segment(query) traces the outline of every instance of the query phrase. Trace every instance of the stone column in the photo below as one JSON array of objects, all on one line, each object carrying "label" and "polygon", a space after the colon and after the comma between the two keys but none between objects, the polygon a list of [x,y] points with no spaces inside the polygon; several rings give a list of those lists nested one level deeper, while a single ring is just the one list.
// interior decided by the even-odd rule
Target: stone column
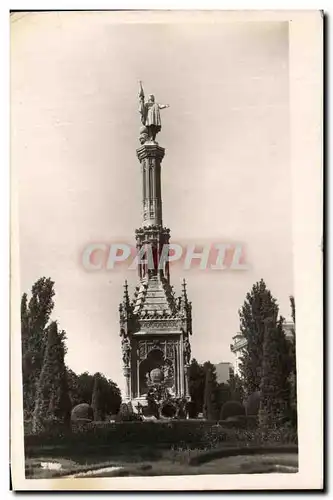
[{"label": "stone column", "polygon": [[125,398],[126,400],[130,400],[131,398],[131,382],[130,378],[131,376],[131,372],[130,367],[126,366],[125,366],[123,370],[125,378]]},{"label": "stone column", "polygon": [[137,358],[136,362],[137,366],[137,397],[140,397],[140,372],[139,374],[140,368],[140,360]]},{"label": "stone column", "polygon": [[183,342],[182,335],[180,338],[179,344],[180,358],[179,363],[181,376],[180,379],[180,394],[182,398],[184,395],[184,359]]},{"label": "stone column", "polygon": [[137,155],[142,167],[142,172],[144,173],[142,181],[146,188],[143,192],[143,225],[162,225],[162,211],[161,188],[161,162],[164,156],[165,150],[157,144],[153,143],[144,143],[137,151]]},{"label": "stone column", "polygon": [[184,367],[185,385],[185,396],[188,400],[190,396],[189,391],[189,382],[188,378],[189,366],[185,366],[187,367]]}]

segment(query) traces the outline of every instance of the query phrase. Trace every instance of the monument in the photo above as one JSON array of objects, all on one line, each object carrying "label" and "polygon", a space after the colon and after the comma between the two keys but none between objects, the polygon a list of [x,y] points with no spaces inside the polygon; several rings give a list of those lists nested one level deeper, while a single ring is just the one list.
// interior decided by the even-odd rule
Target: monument
[{"label": "monument", "polygon": [[161,166],[165,151],[156,140],[156,136],[161,130],[161,121],[160,110],[170,106],[158,104],[152,94],[146,102],[144,92],[140,81],[139,108],[142,123],[139,140],[141,145],[136,152],[141,166],[142,184],[142,227],[136,230],[136,241],[139,281],[132,300],[129,295],[127,282],[125,282],[123,299],[119,307],[120,319],[120,331],[123,359],[123,366],[126,383],[126,400],[131,401],[133,405],[144,404],[149,388],[154,384],[164,383],[172,397],[189,399],[188,378],[188,369],[191,357],[190,336],[192,332],[192,306],[188,299],[185,280],[183,281],[181,295],[177,298],[170,283],[170,274],[168,258],[170,234],[170,230],[162,225]]}]

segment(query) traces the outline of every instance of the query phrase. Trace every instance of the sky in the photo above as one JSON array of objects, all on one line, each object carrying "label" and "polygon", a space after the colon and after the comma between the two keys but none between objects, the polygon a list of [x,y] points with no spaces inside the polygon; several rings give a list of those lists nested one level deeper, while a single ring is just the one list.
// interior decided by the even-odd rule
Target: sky
[{"label": "sky", "polygon": [[88,271],[82,266],[82,251],[90,243],[134,242],[134,230],[142,225],[140,165],[136,156],[140,123],[138,108],[138,80],[142,80],[146,94],[154,93],[158,102],[170,104],[170,108],[162,111],[162,130],[156,139],[165,150],[162,168],[163,224],[171,229],[171,242],[205,242],[242,243],[248,267],[245,271],[184,270],[180,265],[172,267],[171,282],[179,293],[181,278],[186,277],[193,313],[192,356],[201,361],[235,361],[229,345],[239,329],[238,311],[253,284],[263,277],[279,304],[281,314],[290,320],[289,296],[293,293],[293,269],[291,211],[291,178],[289,150],[288,51],[288,24],[277,22],[218,22],[214,16],[205,23],[174,23],[171,15],[162,23],[117,23],[117,13],[31,13],[11,20],[11,162],[18,191],[19,206],[20,292],[29,292],[34,282],[43,275],[55,280],[55,306],[52,316],[67,333],[67,364],[78,373],[100,371],[123,387],[118,308],[123,293],[122,284],[128,278],[131,293],[137,283],[137,272],[128,269]]}]

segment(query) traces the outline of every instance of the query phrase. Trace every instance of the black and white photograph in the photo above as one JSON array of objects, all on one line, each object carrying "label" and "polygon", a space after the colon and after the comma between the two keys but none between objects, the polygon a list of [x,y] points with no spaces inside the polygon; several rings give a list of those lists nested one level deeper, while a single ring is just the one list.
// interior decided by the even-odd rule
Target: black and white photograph
[{"label": "black and white photograph", "polygon": [[11,259],[11,470],[14,490],[240,490],[321,488],[322,481],[322,305],[321,301],[322,175],[322,12],[303,12],[141,11],[53,11],[11,12],[10,23]]}]

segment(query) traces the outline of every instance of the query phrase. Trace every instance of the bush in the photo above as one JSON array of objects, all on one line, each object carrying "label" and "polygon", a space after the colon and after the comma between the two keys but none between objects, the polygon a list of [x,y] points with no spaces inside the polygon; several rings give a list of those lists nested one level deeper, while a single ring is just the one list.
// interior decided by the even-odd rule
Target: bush
[{"label": "bush", "polygon": [[258,420],[257,416],[253,415],[247,415],[247,428],[250,429],[256,429],[258,425]]},{"label": "bush", "polygon": [[[119,412],[116,417],[115,420],[115,422],[130,422],[143,421],[142,416],[135,413],[121,413]],[[110,422],[107,422],[107,424],[110,424]]]},{"label": "bush", "polygon": [[227,420],[220,425],[212,421],[188,420],[171,420],[169,421],[143,422],[134,421],[110,423],[105,422],[97,423],[93,422],[81,427],[77,427],[71,432],[65,431],[60,433],[57,427],[53,433],[46,432],[25,436],[25,446],[26,456],[43,456],[43,447],[54,447],[63,456],[71,456],[74,452],[86,456],[92,453],[127,453],[139,449],[149,449],[159,454],[162,450],[209,450],[220,447],[241,446],[253,446],[270,444],[274,445],[287,444],[297,444],[297,433],[292,429],[285,427],[264,433],[259,429],[254,430],[238,428],[232,428],[233,421]]},{"label": "bush", "polygon": [[89,423],[81,429],[81,432],[72,432],[66,435],[62,435],[46,433],[26,436],[25,443],[27,447],[44,446],[67,446],[71,447],[82,446],[87,447],[110,446],[115,447],[129,444],[134,447],[138,445],[153,446],[167,448],[173,445],[182,445],[192,447],[204,447],[209,445],[210,439],[210,431],[216,422],[192,420],[171,420],[169,421],[143,422],[133,421],[97,424]]},{"label": "bush", "polygon": [[176,412],[176,406],[170,402],[167,402],[163,405],[162,410],[162,415],[165,417],[172,418],[175,416]]},{"label": "bush", "polygon": [[198,414],[195,402],[191,401],[189,401],[186,406],[186,411],[188,412],[189,418],[196,418]]},{"label": "bush", "polygon": [[257,428],[257,418],[253,416],[237,415],[239,416],[229,417],[225,420],[221,420],[219,421],[219,425],[226,429],[242,429],[253,430]]},{"label": "bush", "polygon": [[73,432],[81,432],[87,429],[92,423],[93,422],[89,419],[87,419],[81,418],[83,419],[78,418],[71,421],[71,428]]},{"label": "bush", "polygon": [[32,420],[30,419],[26,419],[28,420],[24,420],[24,434],[31,434],[32,432]]},{"label": "bush", "polygon": [[38,431],[34,430],[30,425],[25,431],[25,436],[32,438],[32,436],[36,436],[38,438],[40,435],[49,436],[51,440],[57,439],[57,435],[60,438],[69,434],[71,434],[71,428],[70,424],[59,419],[52,418],[46,419],[39,419],[39,426]]},{"label": "bush", "polygon": [[117,421],[130,421],[132,420],[132,416],[134,413],[132,406],[131,407],[130,403],[122,403],[120,407],[119,412],[117,416]]},{"label": "bush", "polygon": [[245,415],[237,415],[239,416],[229,417],[225,420],[223,420],[219,421],[219,423],[222,427],[226,428],[239,429],[246,429],[247,427],[247,420]]},{"label": "bush", "polygon": [[225,420],[231,417],[245,415],[245,409],[243,405],[240,402],[236,401],[228,401],[222,406],[221,413],[221,420]]},{"label": "bush", "polygon": [[81,403],[76,406],[72,409],[71,416],[71,421],[80,421],[82,422],[84,420],[88,421],[92,421],[93,419],[93,410],[91,406],[89,404],[85,403]]}]

